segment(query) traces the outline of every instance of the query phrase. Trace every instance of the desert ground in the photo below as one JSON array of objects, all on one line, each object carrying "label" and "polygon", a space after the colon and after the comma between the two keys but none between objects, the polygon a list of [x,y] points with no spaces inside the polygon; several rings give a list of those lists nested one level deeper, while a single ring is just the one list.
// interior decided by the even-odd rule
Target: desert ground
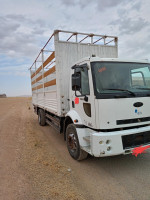
[{"label": "desert ground", "polygon": [[128,200],[150,200],[150,151],[147,149],[147,153],[139,155],[136,157],[132,155],[108,157],[106,158],[95,158],[89,155],[88,159],[79,162],[72,159],[67,150],[65,141],[63,139],[63,135],[59,133],[50,126],[41,127],[38,123],[37,116],[33,111],[31,102],[31,98],[4,98],[0,100],[0,200]]}]

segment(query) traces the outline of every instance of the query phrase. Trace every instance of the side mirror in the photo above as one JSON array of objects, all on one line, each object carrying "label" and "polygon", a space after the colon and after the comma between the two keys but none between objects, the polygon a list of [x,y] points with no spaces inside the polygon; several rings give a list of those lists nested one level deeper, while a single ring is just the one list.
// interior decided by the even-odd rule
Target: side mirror
[{"label": "side mirror", "polygon": [[78,92],[81,88],[81,77],[80,73],[74,73],[76,74],[72,74],[72,89],[73,91],[77,90]]}]

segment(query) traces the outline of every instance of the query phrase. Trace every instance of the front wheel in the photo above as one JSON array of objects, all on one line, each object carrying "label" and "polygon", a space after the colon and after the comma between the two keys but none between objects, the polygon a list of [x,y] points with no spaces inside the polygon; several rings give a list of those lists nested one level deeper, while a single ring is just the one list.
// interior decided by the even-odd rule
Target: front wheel
[{"label": "front wheel", "polygon": [[73,124],[69,124],[67,127],[66,131],[66,135],[67,147],[70,154],[72,158],[75,158],[73,159],[80,161],[78,160],[82,160],[86,158],[87,158],[88,153],[81,149],[80,146],[77,134],[75,125]]}]

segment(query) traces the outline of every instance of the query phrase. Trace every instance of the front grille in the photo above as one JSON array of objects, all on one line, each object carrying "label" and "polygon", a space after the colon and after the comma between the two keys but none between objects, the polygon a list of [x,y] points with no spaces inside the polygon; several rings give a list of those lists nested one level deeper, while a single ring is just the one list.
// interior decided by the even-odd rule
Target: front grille
[{"label": "front grille", "polygon": [[150,142],[150,131],[146,131],[148,132],[145,132],[134,134],[122,136],[123,149],[131,148],[134,147],[142,145],[149,144]]},{"label": "front grille", "polygon": [[116,121],[117,125],[129,124],[133,123],[137,123],[150,121],[150,117],[145,117],[143,118],[138,118],[130,119],[118,120]]}]

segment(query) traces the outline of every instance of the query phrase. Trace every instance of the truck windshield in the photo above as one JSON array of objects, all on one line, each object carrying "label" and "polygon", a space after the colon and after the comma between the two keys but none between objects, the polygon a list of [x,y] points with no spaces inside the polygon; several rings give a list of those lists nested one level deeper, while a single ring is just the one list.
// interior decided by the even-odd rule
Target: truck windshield
[{"label": "truck windshield", "polygon": [[150,96],[150,64],[136,63],[114,62],[92,62],[91,64],[94,87],[96,98],[115,98],[116,94],[121,97],[127,97],[146,96]]}]

